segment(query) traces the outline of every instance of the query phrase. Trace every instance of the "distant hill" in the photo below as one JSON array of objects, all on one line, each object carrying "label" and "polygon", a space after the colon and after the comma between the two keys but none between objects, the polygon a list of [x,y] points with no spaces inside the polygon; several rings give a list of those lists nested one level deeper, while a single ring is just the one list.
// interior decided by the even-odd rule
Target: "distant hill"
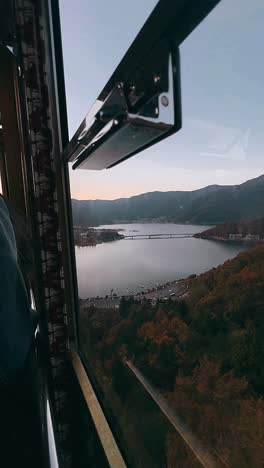
[{"label": "distant hill", "polygon": [[264,239],[264,218],[263,218],[252,221],[230,222],[220,224],[210,229],[204,231],[195,235],[195,237],[208,239],[213,238],[220,238],[225,240],[230,239],[230,236],[234,236],[238,241],[241,235],[241,239],[251,240]]},{"label": "distant hill", "polygon": [[114,200],[72,200],[74,224],[89,226],[118,222],[156,220],[172,221],[179,223],[216,224],[231,221],[251,220],[264,217],[264,175],[239,185],[228,186],[212,185],[198,190],[190,191],[152,192],[136,196]]}]

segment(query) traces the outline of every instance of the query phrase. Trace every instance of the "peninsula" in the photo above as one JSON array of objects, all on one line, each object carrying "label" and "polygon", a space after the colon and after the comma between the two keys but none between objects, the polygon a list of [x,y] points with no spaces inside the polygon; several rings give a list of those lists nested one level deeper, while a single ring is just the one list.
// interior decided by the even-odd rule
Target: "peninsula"
[{"label": "peninsula", "polygon": [[74,244],[77,246],[94,246],[101,243],[110,242],[123,239],[125,237],[115,229],[103,229],[87,227],[74,226]]}]

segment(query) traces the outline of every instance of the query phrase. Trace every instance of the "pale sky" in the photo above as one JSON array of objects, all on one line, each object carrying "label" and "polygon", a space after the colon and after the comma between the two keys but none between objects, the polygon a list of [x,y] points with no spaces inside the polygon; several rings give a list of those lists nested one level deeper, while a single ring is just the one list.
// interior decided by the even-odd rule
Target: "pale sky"
[{"label": "pale sky", "polygon": [[[85,199],[113,199],[156,190],[191,190],[212,184],[236,184],[263,174],[264,110],[263,87],[264,80],[263,37],[264,3],[259,0],[223,0],[181,46],[181,59],[183,126],[180,132],[110,170],[98,171],[76,170],[70,172],[72,198]],[[71,137],[80,124],[155,5],[157,0],[76,0],[74,4],[69,0],[61,0],[60,5],[69,128]]]}]

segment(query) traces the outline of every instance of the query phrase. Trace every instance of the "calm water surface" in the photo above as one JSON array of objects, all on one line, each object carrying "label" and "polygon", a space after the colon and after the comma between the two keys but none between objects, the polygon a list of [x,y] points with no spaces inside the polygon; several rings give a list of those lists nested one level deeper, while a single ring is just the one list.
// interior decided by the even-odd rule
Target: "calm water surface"
[{"label": "calm water surface", "polygon": [[[136,293],[142,290],[142,286],[149,288],[153,287],[153,283],[163,283],[182,278],[194,273],[198,274],[222,263],[226,260],[235,256],[244,249],[243,245],[237,245],[192,238],[184,238],[180,239],[121,240],[109,243],[100,244],[94,247],[75,247],[76,254],[79,294],[81,298],[109,295],[112,288],[116,294],[126,294],[128,289]],[[187,233],[196,233],[205,230],[207,226],[167,224],[121,224],[101,227],[118,229],[124,235],[132,233],[136,234]]]}]

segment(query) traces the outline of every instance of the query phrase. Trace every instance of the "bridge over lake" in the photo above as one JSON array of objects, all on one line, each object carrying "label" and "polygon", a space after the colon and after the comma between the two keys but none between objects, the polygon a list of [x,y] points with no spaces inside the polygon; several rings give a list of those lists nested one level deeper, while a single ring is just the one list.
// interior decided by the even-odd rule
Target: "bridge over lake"
[{"label": "bridge over lake", "polygon": [[177,239],[193,237],[195,235],[192,233],[179,233],[181,234],[173,233],[166,233],[156,234],[149,233],[151,234],[128,234],[124,236],[124,239],[131,240],[136,240],[155,239]]}]

